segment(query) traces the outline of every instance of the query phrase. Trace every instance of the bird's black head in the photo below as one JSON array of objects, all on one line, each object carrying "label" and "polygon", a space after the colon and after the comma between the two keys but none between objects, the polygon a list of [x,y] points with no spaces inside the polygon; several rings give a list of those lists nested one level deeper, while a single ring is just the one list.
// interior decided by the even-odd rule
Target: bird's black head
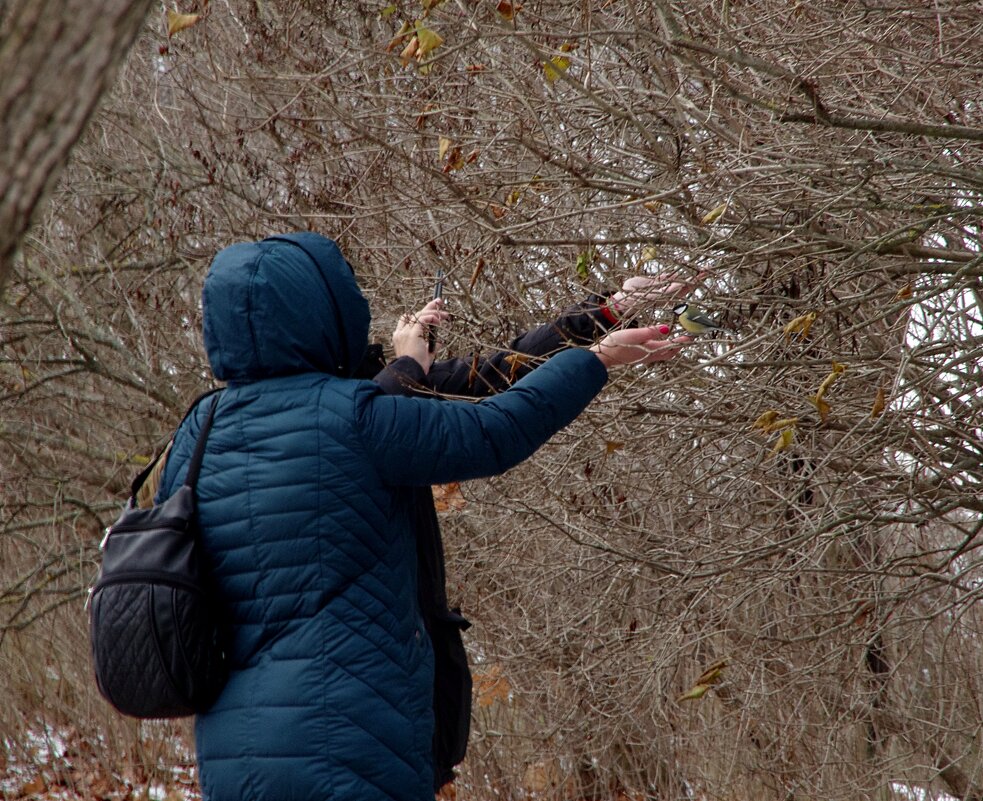
[{"label": "bird's black head", "polygon": [[688,303],[680,303],[674,307],[672,311],[676,315],[682,315],[686,311],[688,307]]}]

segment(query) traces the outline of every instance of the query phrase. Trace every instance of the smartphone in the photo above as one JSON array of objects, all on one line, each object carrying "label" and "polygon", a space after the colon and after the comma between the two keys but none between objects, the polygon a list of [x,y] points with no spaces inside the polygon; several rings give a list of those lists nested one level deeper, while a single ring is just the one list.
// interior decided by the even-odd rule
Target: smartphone
[{"label": "smartphone", "polygon": [[[433,300],[442,298],[444,275],[443,270],[438,270],[435,283],[433,295]],[[436,331],[435,326],[430,326],[428,334],[428,352],[434,353],[436,342]]]}]

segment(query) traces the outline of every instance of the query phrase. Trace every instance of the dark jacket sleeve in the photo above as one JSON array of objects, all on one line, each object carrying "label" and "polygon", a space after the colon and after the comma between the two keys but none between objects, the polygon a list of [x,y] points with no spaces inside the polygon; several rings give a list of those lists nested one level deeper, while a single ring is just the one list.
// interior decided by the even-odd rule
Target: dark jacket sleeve
[{"label": "dark jacket sleeve", "polygon": [[605,317],[603,310],[607,295],[591,295],[588,299],[565,309],[556,320],[522,334],[511,342],[507,350],[499,351],[486,358],[476,353],[467,357],[435,361],[427,375],[411,357],[401,357],[390,364],[374,378],[387,394],[424,396],[436,394],[469,397],[486,397],[506,389],[545,360],[566,348],[591,344],[615,326]]}]

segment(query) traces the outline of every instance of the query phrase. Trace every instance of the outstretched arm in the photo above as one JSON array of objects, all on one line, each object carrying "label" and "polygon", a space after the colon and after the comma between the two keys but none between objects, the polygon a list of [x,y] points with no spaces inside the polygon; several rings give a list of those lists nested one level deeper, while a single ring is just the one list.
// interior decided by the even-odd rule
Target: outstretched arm
[{"label": "outstretched arm", "polygon": [[442,323],[448,315],[435,316],[442,307],[439,301],[430,302],[415,317],[424,328],[412,329],[412,318],[403,317],[392,338],[398,358],[374,378],[388,394],[423,395],[447,395],[483,397],[502,391],[527,374],[545,359],[569,347],[592,344],[608,332],[623,326],[634,327],[634,317],[639,310],[660,303],[668,303],[689,291],[691,284],[672,275],[657,276],[634,276],[626,280],[620,290],[607,296],[591,295],[583,302],[566,308],[555,321],[522,334],[510,343],[509,348],[485,357],[476,354],[463,358],[434,361],[421,345],[426,325]]},{"label": "outstretched arm", "polygon": [[619,365],[648,364],[673,358],[691,338],[681,336],[668,341],[656,328],[634,328],[612,332],[588,350],[577,348],[563,352],[531,372],[506,391],[476,403],[458,402],[430,403],[426,399],[385,395],[378,389],[363,389],[356,406],[363,444],[384,484],[422,486],[500,474],[530,456],[555,433],[572,422],[607,382],[608,369]]}]

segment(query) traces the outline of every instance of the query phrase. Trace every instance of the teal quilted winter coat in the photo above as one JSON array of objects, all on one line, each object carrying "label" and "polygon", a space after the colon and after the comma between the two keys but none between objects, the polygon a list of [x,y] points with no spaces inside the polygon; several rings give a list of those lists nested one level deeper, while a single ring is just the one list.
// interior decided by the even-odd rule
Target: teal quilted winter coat
[{"label": "teal quilted winter coat", "polygon": [[[374,383],[349,379],[366,349],[370,313],[352,272],[334,242],[308,232],[234,245],[216,255],[203,289],[204,342],[215,377],[224,382],[198,485],[199,513],[203,541],[234,626],[231,677],[215,705],[196,720],[196,748],[203,794],[210,801],[432,801],[432,650],[418,608],[409,488],[499,474],[520,462],[578,415],[605,383],[607,371],[592,353],[575,349],[557,355],[506,392],[478,403],[450,402],[386,395]],[[167,498],[181,482],[205,412],[199,406],[178,430],[157,498]]]}]

